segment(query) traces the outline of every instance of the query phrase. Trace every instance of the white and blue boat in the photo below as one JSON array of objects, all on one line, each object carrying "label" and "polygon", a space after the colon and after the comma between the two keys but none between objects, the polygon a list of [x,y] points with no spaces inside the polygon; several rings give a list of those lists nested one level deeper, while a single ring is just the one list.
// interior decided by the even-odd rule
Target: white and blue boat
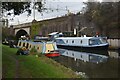
[{"label": "white and blue boat", "polygon": [[54,39],[56,43],[58,48],[62,48],[73,49],[93,49],[93,50],[97,49],[104,50],[108,49],[109,43],[108,45],[107,38],[105,37],[88,37],[84,35],[85,36],[79,37],[59,37],[61,36],[58,36],[62,34],[60,33],[61,34],[57,33],[53,35],[49,34],[53,39],[54,37]]}]

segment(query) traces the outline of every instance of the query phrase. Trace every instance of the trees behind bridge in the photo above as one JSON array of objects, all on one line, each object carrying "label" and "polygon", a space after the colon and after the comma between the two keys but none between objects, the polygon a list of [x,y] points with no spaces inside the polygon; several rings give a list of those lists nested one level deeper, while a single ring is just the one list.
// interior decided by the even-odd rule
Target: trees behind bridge
[{"label": "trees behind bridge", "polygon": [[83,4],[87,5],[86,6],[83,10],[84,14],[85,15],[83,15],[86,21],[86,23],[93,23],[102,35],[105,35],[111,38],[120,38],[120,26],[117,24],[120,24],[120,20],[119,16],[120,12],[120,7],[119,9],[120,5],[120,2],[101,2],[103,3],[97,2],[88,2]]},{"label": "trees behind bridge", "polygon": [[4,42],[5,39],[9,39],[7,40],[12,39],[16,39],[15,34],[14,36],[14,31],[12,27],[8,28],[9,27],[2,27],[2,39]]}]

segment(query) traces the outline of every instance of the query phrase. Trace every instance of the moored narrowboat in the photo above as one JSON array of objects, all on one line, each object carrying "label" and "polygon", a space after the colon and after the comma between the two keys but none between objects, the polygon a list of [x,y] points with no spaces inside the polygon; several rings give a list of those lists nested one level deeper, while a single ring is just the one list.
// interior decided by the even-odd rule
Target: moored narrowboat
[{"label": "moored narrowboat", "polygon": [[85,50],[89,49],[98,50],[107,50],[109,45],[107,41],[107,38],[105,37],[100,37],[96,36],[95,38],[95,36],[91,37],[87,37],[86,35],[79,37],[61,37],[61,34],[57,33],[53,33],[55,34],[50,34],[50,35],[56,43],[58,45],[56,46],[60,48],[75,49],[81,49]]},{"label": "moored narrowboat", "polygon": [[33,47],[34,48],[38,51],[37,52],[45,54],[52,52],[50,51],[58,50],[56,44],[57,43],[52,41],[42,42],[36,42],[24,40],[19,40],[17,46],[18,48],[25,47],[29,49],[30,51]]}]

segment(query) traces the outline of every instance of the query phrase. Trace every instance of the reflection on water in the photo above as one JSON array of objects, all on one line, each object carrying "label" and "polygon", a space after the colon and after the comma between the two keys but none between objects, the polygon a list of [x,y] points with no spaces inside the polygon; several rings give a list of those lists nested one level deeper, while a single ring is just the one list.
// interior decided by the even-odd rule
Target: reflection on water
[{"label": "reflection on water", "polygon": [[106,62],[108,57],[107,56],[95,54],[83,52],[73,51],[71,50],[59,49],[59,53],[60,51],[61,55],[66,56],[72,58],[74,58],[76,62],[76,59],[83,60],[81,61],[87,62],[91,62],[95,63]]},{"label": "reflection on water", "polygon": [[[112,56],[108,56],[99,54],[90,53],[75,51],[63,49],[59,49],[59,50],[61,54],[61,56],[59,57],[52,58],[55,60],[65,66],[69,68],[70,68],[76,72],[82,72],[86,74],[89,78],[118,78],[118,74],[119,76],[118,72],[119,68],[118,70],[119,66],[118,68],[119,59],[118,58],[119,56],[117,52],[116,53],[111,51],[110,51],[107,53],[105,53],[110,55]],[[110,58],[113,57],[115,58]]]},{"label": "reflection on water", "polygon": [[116,51],[108,51],[109,57],[114,58],[119,58],[119,53]]}]

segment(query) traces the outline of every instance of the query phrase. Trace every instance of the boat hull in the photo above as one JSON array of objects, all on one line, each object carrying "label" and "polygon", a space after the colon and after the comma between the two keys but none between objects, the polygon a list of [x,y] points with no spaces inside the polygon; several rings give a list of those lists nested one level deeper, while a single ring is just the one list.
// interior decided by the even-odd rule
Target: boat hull
[{"label": "boat hull", "polygon": [[58,53],[48,53],[46,54],[45,55],[45,56],[50,57],[57,57],[61,55]]},{"label": "boat hull", "polygon": [[107,55],[108,55],[108,45],[103,46],[89,47],[77,46],[73,46],[61,45],[57,45],[58,49],[59,48],[65,49],[78,51],[83,52],[96,53]]}]

